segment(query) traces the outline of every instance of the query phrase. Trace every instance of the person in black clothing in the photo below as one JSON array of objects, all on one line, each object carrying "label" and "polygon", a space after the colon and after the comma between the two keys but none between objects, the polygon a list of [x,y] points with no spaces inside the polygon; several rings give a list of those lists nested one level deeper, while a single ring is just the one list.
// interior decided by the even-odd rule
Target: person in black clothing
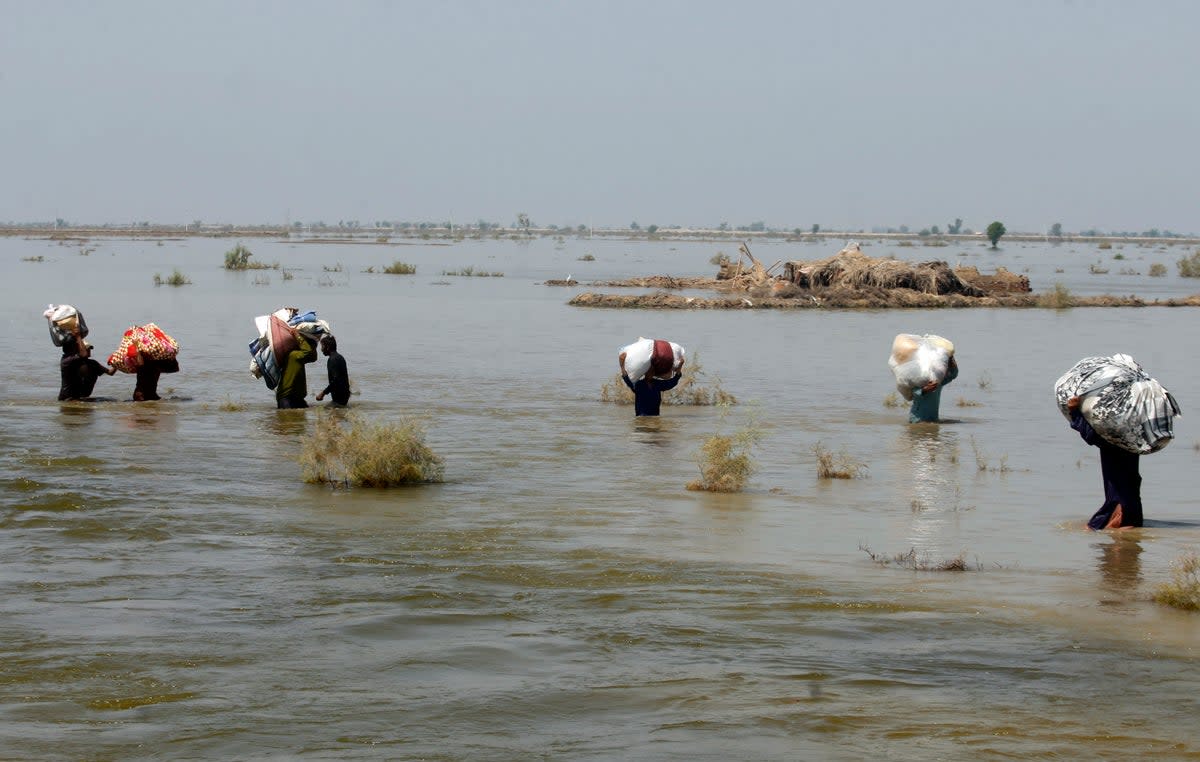
[{"label": "person in black clothing", "polygon": [[1105,495],[1105,501],[1088,522],[1088,527],[1093,530],[1126,528],[1143,526],[1143,514],[1140,493],[1139,455],[1110,444],[1099,436],[1083,416],[1080,410],[1080,398],[1072,397],[1067,403],[1071,428],[1079,432],[1084,441],[1099,448]]},{"label": "person in black clothing", "polygon": [[136,383],[133,397],[133,401],[150,401],[162,399],[157,393],[157,385],[161,374],[178,372],[180,366],[175,358],[159,360],[150,358],[143,354],[140,358],[140,363],[136,371]]},{"label": "person in black clothing", "polygon": [[321,401],[326,394],[330,394],[332,402],[335,406],[344,406],[348,404],[350,392],[346,360],[337,350],[336,338],[332,336],[322,337],[320,344],[322,353],[327,357],[328,386],[316,395],[316,400]]},{"label": "person in black clothing", "polygon": [[105,366],[91,358],[91,348],[77,331],[73,337],[64,341],[62,345],[62,356],[60,362],[61,386],[58,401],[84,399],[91,396],[97,379],[101,375],[113,375],[115,368]]},{"label": "person in black clothing", "polygon": [[619,358],[621,368],[622,380],[634,393],[635,416],[659,416],[662,392],[675,388],[682,376],[682,360],[678,369],[670,379],[656,379],[649,377],[649,373],[637,382],[633,382],[625,371],[624,366],[624,353]]}]

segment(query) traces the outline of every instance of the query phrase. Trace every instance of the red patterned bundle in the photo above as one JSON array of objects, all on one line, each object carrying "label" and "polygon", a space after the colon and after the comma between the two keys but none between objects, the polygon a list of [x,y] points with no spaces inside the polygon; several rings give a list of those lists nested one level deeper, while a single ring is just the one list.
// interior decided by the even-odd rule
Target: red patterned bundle
[{"label": "red patterned bundle", "polygon": [[155,324],[149,323],[142,326],[135,326],[125,331],[115,352],[109,356],[108,363],[118,370],[133,374],[142,363],[141,354],[150,359],[163,360],[175,358],[178,351],[178,343]]}]

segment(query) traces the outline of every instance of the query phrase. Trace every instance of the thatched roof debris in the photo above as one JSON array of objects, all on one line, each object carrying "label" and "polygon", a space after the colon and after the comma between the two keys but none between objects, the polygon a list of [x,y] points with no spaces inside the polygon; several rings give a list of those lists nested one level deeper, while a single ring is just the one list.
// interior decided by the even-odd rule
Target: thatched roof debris
[{"label": "thatched roof debris", "polygon": [[982,275],[975,266],[959,266],[953,271],[961,280],[990,294],[1015,293],[1028,293],[1032,290],[1028,276],[1015,274],[1003,267],[998,267],[993,275]]},{"label": "thatched roof debris", "polygon": [[965,296],[980,297],[986,295],[984,290],[966,283],[943,261],[912,263],[894,259],[874,258],[864,255],[855,243],[830,258],[808,262],[796,261],[785,263],[784,278],[802,288],[826,288],[834,286],[856,288],[908,289],[927,294],[960,294]]}]

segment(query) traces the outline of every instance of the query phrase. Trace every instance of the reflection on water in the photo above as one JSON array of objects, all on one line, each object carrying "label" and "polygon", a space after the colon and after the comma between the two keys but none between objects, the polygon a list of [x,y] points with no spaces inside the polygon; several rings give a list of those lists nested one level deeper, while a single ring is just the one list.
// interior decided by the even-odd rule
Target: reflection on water
[{"label": "reflection on water", "polygon": [[303,408],[299,409],[292,409],[274,410],[257,416],[263,429],[278,438],[300,437],[307,431],[308,421],[308,416],[318,414],[311,408]]},{"label": "reflection on water", "polygon": [[151,435],[174,435],[178,430],[179,417],[175,412],[167,409],[159,403],[151,402],[128,402],[122,409],[115,419],[122,434]]},{"label": "reflection on water", "polygon": [[637,442],[659,447],[667,447],[673,444],[672,437],[676,427],[667,419],[662,416],[638,416],[633,418],[633,431]]},{"label": "reflection on water", "polygon": [[1101,576],[1101,582],[1106,591],[1116,594],[1122,600],[1127,600],[1134,595],[1142,581],[1142,572],[1140,558],[1143,552],[1141,541],[1131,533],[1138,530],[1111,532],[1111,536],[1091,545],[1097,552],[1097,567]]},{"label": "reflection on water", "polygon": [[[564,292],[535,285],[594,252],[595,277],[710,273],[713,242],[525,244],[474,242],[404,250],[423,274],[484,261],[507,277],[459,279],[442,289],[421,273],[402,281],[362,272],[385,263],[379,247],[255,241],[256,257],[284,262],[297,277],[263,286],[219,267],[229,241],[197,239],[157,245],[106,239],[106,256],[48,261],[0,281],[0,388],[12,390],[0,409],[0,583],[5,603],[0,645],[0,757],[124,759],[159,753],[194,758],[314,757],[329,758],[868,758],[1075,758],[1197,753],[1195,621],[1156,609],[1145,593],[1183,550],[1199,543],[1187,418],[1178,425],[1181,442],[1143,461],[1149,528],[1129,537],[1055,529],[1094,510],[1095,458],[1063,424],[1048,388],[1080,356],[1131,345],[1164,382],[1200,376],[1194,344],[1200,311],[1152,311],[668,312],[569,309]],[[350,410],[376,422],[424,413],[431,447],[446,460],[446,484],[399,490],[332,490],[304,485],[295,456],[322,410],[276,411],[272,392],[245,372],[251,317],[286,303],[313,307],[333,323],[361,396]],[[737,427],[717,409],[666,406],[658,419],[595,401],[600,384],[615,372],[615,350],[640,334],[681,339],[742,403],[761,402],[764,438],[753,456],[760,469],[744,494],[688,493],[704,438]],[[46,373],[45,302],[69,301],[74,272],[87,283],[85,310],[95,344],[106,351],[130,322],[156,320],[179,339],[187,358],[169,402],[57,403],[58,377]],[[909,426],[906,412],[880,406],[893,386],[885,357],[900,329],[952,335],[964,367],[955,392],[973,399],[969,421]],[[924,574],[871,564],[859,545],[890,555],[913,548],[938,560],[965,552],[986,571]],[[818,480],[811,447],[818,441],[870,466],[863,479]],[[1094,285],[1100,282],[1062,251],[1034,248],[1026,262]],[[151,289],[143,275],[173,256],[195,283],[184,292]],[[12,275],[21,257],[56,243],[0,239],[0,267]],[[827,255],[810,246],[762,242],[771,260]],[[993,466],[1006,459],[1010,473],[976,467],[971,434]],[[325,266],[346,263],[334,287],[316,283]]]},{"label": "reflection on water", "polygon": [[953,537],[947,535],[947,529],[957,521],[957,514],[961,507],[961,485],[959,479],[959,432],[940,423],[907,424],[900,432],[898,447],[906,456],[905,478],[908,488],[912,518],[909,536],[910,545],[917,550],[927,552],[942,550]]}]

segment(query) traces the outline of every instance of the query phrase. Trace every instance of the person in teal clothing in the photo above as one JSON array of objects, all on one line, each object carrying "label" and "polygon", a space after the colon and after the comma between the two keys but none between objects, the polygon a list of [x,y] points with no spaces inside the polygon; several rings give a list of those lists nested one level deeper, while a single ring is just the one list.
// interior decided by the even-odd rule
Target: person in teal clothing
[{"label": "person in teal clothing", "polygon": [[941,383],[931,381],[923,386],[914,389],[912,403],[909,416],[910,423],[929,422],[937,422],[939,418],[939,412],[940,398],[942,387],[954,380],[958,375],[958,368],[955,358],[951,357],[947,366],[947,372]]}]

